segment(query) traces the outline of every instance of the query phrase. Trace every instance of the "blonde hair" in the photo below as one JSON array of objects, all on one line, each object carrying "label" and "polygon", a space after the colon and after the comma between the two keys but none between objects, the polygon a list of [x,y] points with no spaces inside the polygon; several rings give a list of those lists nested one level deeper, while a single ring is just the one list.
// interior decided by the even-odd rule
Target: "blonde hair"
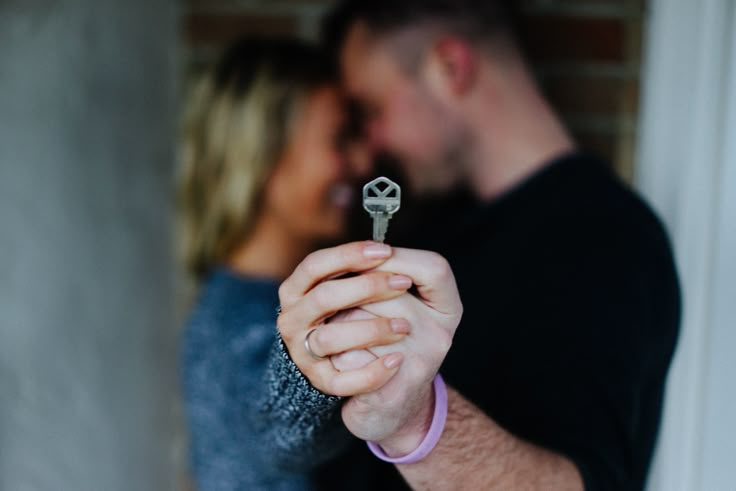
[{"label": "blonde hair", "polygon": [[259,211],[258,207],[266,181],[288,142],[291,122],[299,106],[311,91],[332,81],[330,71],[317,49],[299,41],[244,39],[230,47],[221,59],[196,85],[187,106],[183,123],[180,170],[178,180],[179,240],[180,253],[187,270],[200,280],[214,265],[222,262],[249,235]]}]

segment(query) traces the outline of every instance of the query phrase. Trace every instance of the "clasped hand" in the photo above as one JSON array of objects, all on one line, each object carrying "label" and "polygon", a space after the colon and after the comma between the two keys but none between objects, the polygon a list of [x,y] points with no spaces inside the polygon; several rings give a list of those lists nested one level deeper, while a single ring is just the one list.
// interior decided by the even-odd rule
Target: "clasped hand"
[{"label": "clasped hand", "polygon": [[[342,418],[348,430],[361,439],[378,442],[390,456],[410,453],[422,440],[431,422],[434,400],[432,382],[450,347],[462,314],[462,307],[452,271],[444,258],[432,252],[397,248],[371,242],[357,242],[315,252],[307,257],[281,286],[279,292],[282,311],[278,321],[279,330],[292,359],[314,387],[326,393],[348,398],[342,409]],[[308,353],[305,343],[309,334],[309,348],[316,357]]]}]

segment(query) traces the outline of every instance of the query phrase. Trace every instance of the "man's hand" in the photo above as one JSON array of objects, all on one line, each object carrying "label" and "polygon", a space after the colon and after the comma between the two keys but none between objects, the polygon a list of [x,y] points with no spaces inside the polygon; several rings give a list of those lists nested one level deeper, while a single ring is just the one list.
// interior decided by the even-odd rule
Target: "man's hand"
[{"label": "man's hand", "polygon": [[[448,264],[441,256],[430,252],[394,248],[392,258],[367,259],[360,254],[366,243],[355,243],[311,254],[281,287],[282,314],[279,319],[279,328],[293,359],[314,386],[328,393],[352,397],[343,408],[343,420],[350,431],[361,438],[378,442],[389,455],[410,453],[424,437],[431,418],[433,403],[432,381],[446,355],[462,313],[462,308],[453,276]],[[321,356],[334,356],[333,361],[317,361],[304,354],[303,338],[317,325],[318,329],[310,338],[310,349]],[[404,293],[409,285],[395,281],[393,288],[387,279],[409,277],[417,289],[417,296]],[[361,276],[346,279],[329,279],[346,272],[362,272]],[[390,319],[405,329],[400,336],[390,329]],[[374,361],[369,353],[353,350],[367,348],[379,358]],[[327,325],[322,321],[340,311],[349,311],[333,317]],[[353,368],[367,362],[363,368],[340,371],[335,369]],[[402,368],[396,374],[398,366],[403,360]],[[360,305],[360,310],[349,310]],[[395,289],[398,282],[403,288]]]},{"label": "man's hand", "polygon": [[[361,438],[377,442],[390,457],[404,456],[414,450],[425,436],[433,408],[432,380],[445,357],[462,313],[462,308],[452,273],[445,260],[433,253],[403,249],[392,249],[378,244],[354,243],[311,254],[281,287],[282,314],[279,318],[279,328],[292,358],[313,385],[324,392],[351,397],[343,406],[343,420],[351,432]],[[397,466],[412,489],[486,489],[491,490],[530,489],[583,490],[582,478],[576,466],[568,458],[519,439],[499,426],[478,408],[448,386],[448,414],[445,429],[435,449],[421,462]],[[316,361],[305,351],[304,338],[314,328],[310,346],[314,353],[332,358]],[[363,273],[350,279],[338,277],[347,272]],[[392,330],[390,318],[399,323],[399,333]],[[417,296],[407,292],[411,283],[417,287]]]},{"label": "man's hand", "polygon": [[[366,317],[360,310],[380,317],[399,317],[409,320],[411,332],[395,345],[374,347],[369,350],[379,357],[389,350],[398,351],[404,355],[404,361],[397,375],[376,391],[358,395],[347,401],[343,408],[343,420],[350,431],[358,437],[379,443],[388,455],[397,456],[408,454],[420,444],[430,426],[434,404],[432,382],[451,345],[453,336],[462,315],[462,308],[452,272],[448,264],[441,256],[430,252],[396,248],[392,257],[378,268],[411,277],[417,289],[417,295],[404,294],[394,299],[362,306],[353,316]],[[343,357],[352,353],[333,358],[333,364],[342,370]]]}]

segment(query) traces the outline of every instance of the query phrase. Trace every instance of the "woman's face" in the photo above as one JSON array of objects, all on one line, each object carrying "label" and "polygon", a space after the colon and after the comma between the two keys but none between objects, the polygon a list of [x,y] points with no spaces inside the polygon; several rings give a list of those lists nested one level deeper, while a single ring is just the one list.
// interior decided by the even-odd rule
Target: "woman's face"
[{"label": "woman's face", "polygon": [[294,236],[308,240],[336,238],[345,230],[346,212],[353,199],[353,187],[348,183],[349,174],[345,157],[340,147],[340,139],[346,116],[338,90],[333,87],[327,86],[315,90],[307,99],[295,116],[287,147],[273,174],[269,184],[267,202],[268,211]]}]

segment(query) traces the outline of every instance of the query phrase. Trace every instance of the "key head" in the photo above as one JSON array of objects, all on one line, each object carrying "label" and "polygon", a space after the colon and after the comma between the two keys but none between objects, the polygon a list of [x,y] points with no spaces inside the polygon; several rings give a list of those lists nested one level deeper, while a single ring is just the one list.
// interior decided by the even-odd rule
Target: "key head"
[{"label": "key head", "polygon": [[363,206],[366,211],[371,214],[380,213],[384,213],[390,216],[400,209],[401,199],[401,191],[400,186],[389,179],[385,177],[380,177],[364,185],[363,191]]}]

